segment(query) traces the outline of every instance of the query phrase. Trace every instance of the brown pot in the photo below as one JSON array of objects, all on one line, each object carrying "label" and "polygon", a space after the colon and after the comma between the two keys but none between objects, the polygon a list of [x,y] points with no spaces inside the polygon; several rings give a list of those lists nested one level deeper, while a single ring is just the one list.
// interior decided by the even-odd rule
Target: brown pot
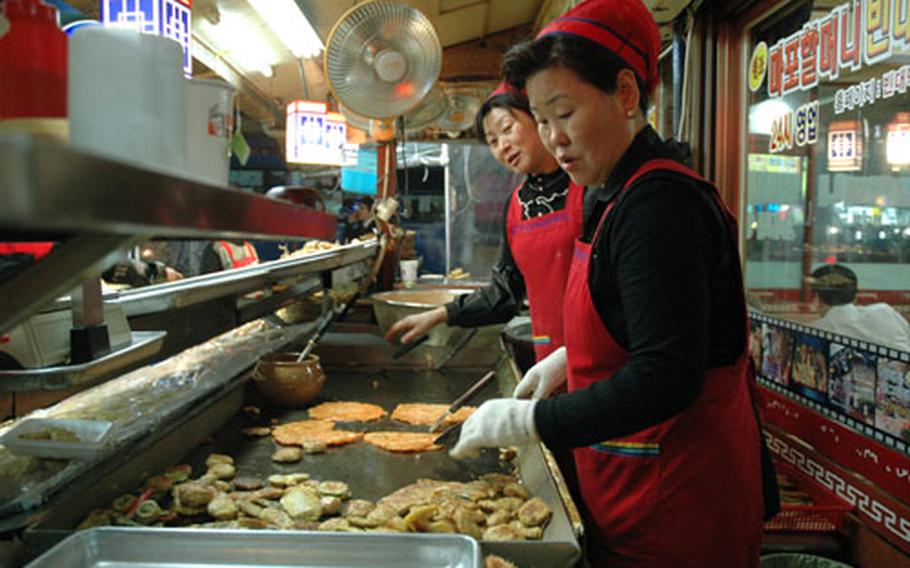
[{"label": "brown pot", "polygon": [[319,394],[325,382],[325,376],[317,355],[310,355],[301,362],[297,362],[298,353],[274,353],[262,357],[258,362],[252,377],[255,385],[266,401],[273,405],[281,407],[296,407],[303,406]]}]

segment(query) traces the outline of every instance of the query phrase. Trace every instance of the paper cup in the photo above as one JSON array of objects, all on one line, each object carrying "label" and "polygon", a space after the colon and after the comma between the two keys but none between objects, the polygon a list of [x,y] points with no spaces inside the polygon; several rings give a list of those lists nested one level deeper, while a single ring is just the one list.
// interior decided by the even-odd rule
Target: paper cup
[{"label": "paper cup", "polygon": [[233,109],[235,90],[227,82],[205,79],[189,79],[185,81],[186,93],[186,143],[187,159],[186,170],[188,176],[203,182],[220,186],[227,186],[230,163],[230,140],[233,133]]},{"label": "paper cup", "polygon": [[416,260],[400,260],[400,266],[401,278],[406,288],[411,288],[416,284],[418,272],[419,261],[415,259]]}]

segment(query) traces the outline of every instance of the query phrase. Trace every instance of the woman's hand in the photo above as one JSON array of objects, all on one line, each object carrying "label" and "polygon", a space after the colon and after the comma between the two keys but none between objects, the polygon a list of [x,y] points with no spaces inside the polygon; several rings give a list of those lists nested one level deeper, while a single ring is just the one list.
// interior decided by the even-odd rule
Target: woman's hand
[{"label": "woman's hand", "polygon": [[407,344],[417,338],[426,334],[435,326],[446,321],[447,316],[445,306],[441,306],[422,313],[409,316],[395,323],[385,335],[385,339],[389,342],[393,342],[397,336],[401,335],[400,344]]}]

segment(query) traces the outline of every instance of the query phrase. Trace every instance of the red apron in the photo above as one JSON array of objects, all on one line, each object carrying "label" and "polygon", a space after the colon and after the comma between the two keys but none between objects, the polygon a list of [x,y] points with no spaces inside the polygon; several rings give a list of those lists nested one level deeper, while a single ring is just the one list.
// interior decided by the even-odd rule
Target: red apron
[{"label": "red apron", "polygon": [[[690,567],[758,567],[762,526],[762,493],[759,432],[750,397],[747,372],[748,349],[742,355],[733,366],[708,369],[701,392],[692,406],[675,417],[627,437],[609,440],[574,450],[583,499],[596,524],[595,546],[607,566]],[[577,241],[566,290],[565,313],[569,392],[585,388],[599,380],[607,380],[629,360],[629,353],[619,346],[606,328],[592,300],[589,285],[591,244]],[[669,159],[648,161],[622,189],[634,189],[633,182],[652,170],[669,170],[703,181],[696,173]],[[605,211],[592,242],[596,242],[615,200]],[[714,189],[713,196],[735,228],[735,222]]]},{"label": "red apron", "polygon": [[241,268],[256,263],[258,258],[254,248],[249,241],[245,241],[243,246],[245,253],[243,256],[238,258],[234,253],[234,247],[228,242],[223,240],[219,242],[226,252],[231,263],[231,268]]},{"label": "red apron", "polygon": [[583,205],[584,187],[571,182],[569,186],[565,207],[560,210],[541,216],[523,220],[521,203],[518,198],[518,188],[513,193],[507,216],[507,232],[511,253],[524,278],[528,297],[535,353],[538,361],[563,345],[563,298],[575,240],[581,236],[583,217]]}]

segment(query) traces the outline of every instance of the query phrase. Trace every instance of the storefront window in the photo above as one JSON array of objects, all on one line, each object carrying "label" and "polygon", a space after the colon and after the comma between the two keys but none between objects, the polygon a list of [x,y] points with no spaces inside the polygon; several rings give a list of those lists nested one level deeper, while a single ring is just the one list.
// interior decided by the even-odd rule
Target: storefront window
[{"label": "storefront window", "polygon": [[[760,23],[753,29],[748,73],[748,128],[746,144],[745,275],[751,306],[781,318],[815,326],[827,310],[821,298],[860,305],[887,303],[905,322],[910,313],[910,76],[910,5],[907,0],[831,0],[798,3]],[[863,324],[853,328],[847,335],[864,335]],[[856,337],[881,344],[881,337]],[[854,279],[857,292],[851,299],[849,289]]]}]

